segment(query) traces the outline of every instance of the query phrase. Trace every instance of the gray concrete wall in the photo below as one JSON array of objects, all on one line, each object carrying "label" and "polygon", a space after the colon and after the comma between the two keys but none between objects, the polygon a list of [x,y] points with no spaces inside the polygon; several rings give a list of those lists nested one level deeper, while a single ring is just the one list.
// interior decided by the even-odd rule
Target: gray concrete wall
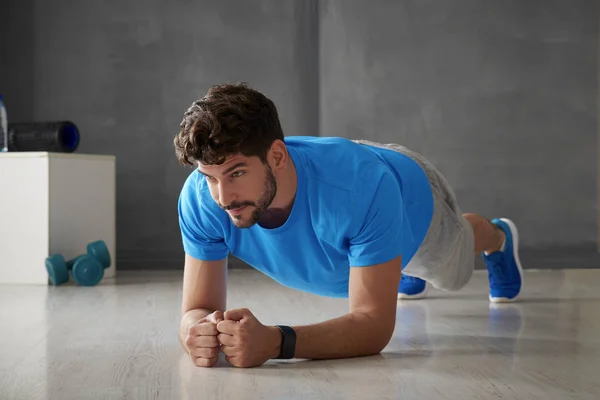
[{"label": "gray concrete wall", "polygon": [[30,120],[34,116],[33,101],[35,84],[33,78],[35,67],[34,16],[32,11],[34,0],[1,0],[0,5],[0,92],[3,96],[11,121]]},{"label": "gray concrete wall", "polygon": [[535,250],[593,251],[596,243],[597,106],[598,88],[598,1],[554,1],[539,2],[460,0],[446,3],[433,0],[371,2],[339,0],[325,0],[321,3],[321,68],[320,72],[321,134],[400,143],[425,155],[445,174],[454,188],[464,211],[481,213],[490,217],[509,216],[519,224],[523,247]]},{"label": "gray concrete wall", "polygon": [[598,2],[549,0],[544,2],[458,0],[448,4],[437,1],[354,1],[350,0],[238,1],[109,1],[81,2],[61,0],[3,0],[2,10],[9,10],[8,24],[0,24],[0,91],[6,95],[11,119],[73,119],[83,131],[80,152],[117,155],[117,237],[120,268],[180,268],[183,260],[176,210],[177,195],[189,170],[177,165],[171,143],[185,108],[215,82],[246,80],[277,102],[287,135],[329,135],[399,142],[426,155],[449,178],[465,211],[515,218],[521,229],[523,246],[548,260],[535,266],[574,266],[578,255],[593,248],[596,236]]}]

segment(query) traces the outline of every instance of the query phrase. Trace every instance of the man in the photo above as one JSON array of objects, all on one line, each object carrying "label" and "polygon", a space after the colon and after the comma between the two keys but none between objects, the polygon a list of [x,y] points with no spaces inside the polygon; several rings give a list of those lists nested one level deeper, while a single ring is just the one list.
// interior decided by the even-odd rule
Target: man
[{"label": "man", "polygon": [[[518,254],[518,237],[515,225],[507,219],[489,220],[479,215],[461,213],[452,190],[442,175],[422,157],[401,146],[327,137],[284,137],[275,105],[262,94],[243,84],[224,84],[212,88],[186,112],[174,144],[179,162],[195,168],[184,184],[178,204],[185,259],[180,337],[183,346],[197,366],[213,367],[221,351],[229,363],[238,367],[258,366],[270,359],[294,357],[308,359],[341,358],[378,354],[388,343],[394,330],[397,299],[424,297],[427,282],[439,289],[457,291],[468,282],[473,272],[475,254],[483,254],[489,273],[491,302],[513,301],[521,291],[522,275]],[[265,326],[247,309],[226,310],[226,259],[229,252],[284,285],[319,295],[349,298],[350,311],[339,318],[304,326]]]}]

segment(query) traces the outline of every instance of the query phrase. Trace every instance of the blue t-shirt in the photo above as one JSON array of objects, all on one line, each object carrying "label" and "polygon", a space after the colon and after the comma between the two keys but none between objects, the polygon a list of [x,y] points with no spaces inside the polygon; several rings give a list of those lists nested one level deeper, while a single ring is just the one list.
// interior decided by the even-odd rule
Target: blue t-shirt
[{"label": "blue t-shirt", "polygon": [[432,192],[425,173],[412,159],[395,151],[357,143],[343,138],[298,136],[285,138],[285,143],[296,168],[298,185],[293,207],[288,219],[281,227],[266,229],[257,224],[245,229],[236,228],[224,210],[220,209],[211,196],[204,176],[196,170],[187,178],[179,199],[178,210],[184,250],[192,257],[203,260],[217,260],[226,258],[230,253],[280,283],[289,287],[319,295],[334,297],[348,297],[349,269],[383,263],[401,255],[403,268],[415,253],[424,238],[430,223],[433,211]]}]

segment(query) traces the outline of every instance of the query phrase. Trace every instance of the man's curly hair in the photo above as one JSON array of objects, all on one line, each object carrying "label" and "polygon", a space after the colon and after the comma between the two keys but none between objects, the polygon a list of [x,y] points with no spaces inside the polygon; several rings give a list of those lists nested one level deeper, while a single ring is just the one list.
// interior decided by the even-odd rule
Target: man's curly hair
[{"label": "man's curly hair", "polygon": [[205,96],[193,103],[185,113],[181,123],[179,132],[173,140],[177,158],[182,165],[195,166],[197,162],[207,165],[218,165],[223,163],[228,156],[239,153],[249,157],[257,155],[265,164],[267,153],[273,142],[278,139],[283,141],[284,137],[275,105],[271,100],[245,83],[215,85],[210,88]]}]

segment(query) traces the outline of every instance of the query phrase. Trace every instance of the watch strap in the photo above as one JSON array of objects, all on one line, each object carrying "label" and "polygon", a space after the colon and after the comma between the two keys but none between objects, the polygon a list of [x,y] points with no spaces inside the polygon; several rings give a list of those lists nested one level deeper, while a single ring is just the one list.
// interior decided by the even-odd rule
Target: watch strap
[{"label": "watch strap", "polygon": [[277,359],[290,359],[294,358],[295,354],[296,342],[296,334],[293,328],[283,325],[275,325],[281,331],[282,337],[281,345],[280,349],[280,353]]}]

